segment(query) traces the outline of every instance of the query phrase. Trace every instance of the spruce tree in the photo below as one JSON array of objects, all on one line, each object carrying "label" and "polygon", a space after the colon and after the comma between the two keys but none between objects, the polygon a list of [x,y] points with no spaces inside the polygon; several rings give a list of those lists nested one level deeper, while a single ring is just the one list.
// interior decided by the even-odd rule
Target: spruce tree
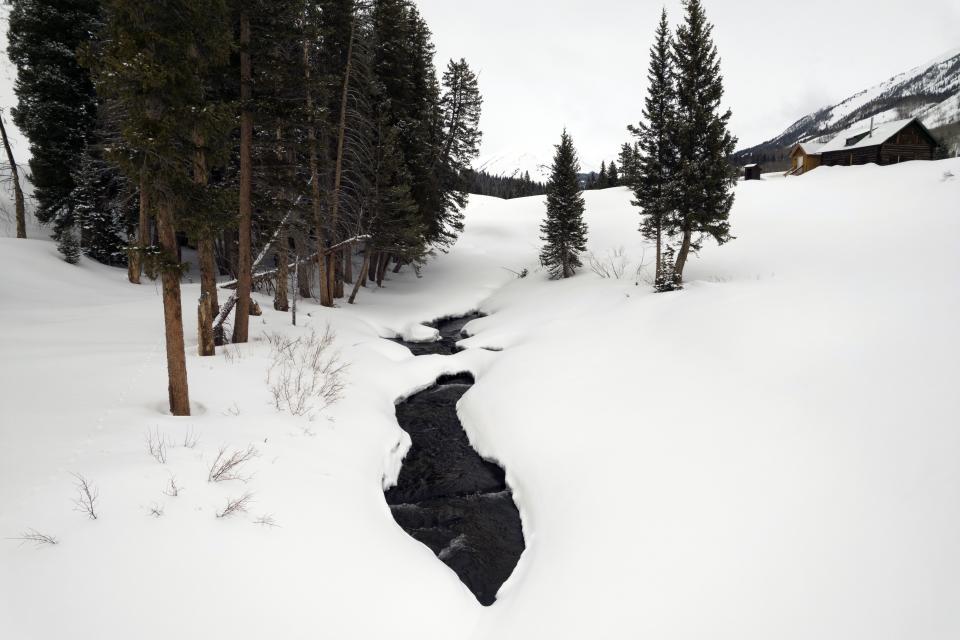
[{"label": "spruce tree", "polygon": [[596,179],[595,186],[596,189],[605,189],[608,185],[608,177],[607,168],[604,160],[601,164],[601,168],[599,173]]},{"label": "spruce tree", "polygon": [[82,253],[80,243],[76,232],[73,227],[64,227],[61,231],[58,240],[58,250],[62,255],[65,261],[70,264],[75,265],[79,263]]},{"label": "spruce tree", "polygon": [[216,70],[228,61],[233,29],[224,0],[173,0],[162,3],[143,3],[136,0],[106,0],[107,23],[103,35],[104,44],[95,73],[98,92],[113,101],[120,114],[123,145],[114,155],[131,179],[140,179],[149,193],[149,200],[155,212],[160,246],[156,264],[162,275],[170,412],[177,416],[190,415],[190,408],[185,358],[180,283],[183,268],[178,259],[177,225],[184,229],[202,223],[213,206],[205,185],[195,181],[198,153],[215,156],[217,142],[226,142],[225,127],[232,122],[231,110],[209,101],[207,92]]},{"label": "spruce tree", "polygon": [[682,284],[684,269],[690,253],[699,251],[704,237],[711,237],[721,245],[732,239],[728,217],[734,201],[733,189],[738,175],[729,159],[735,149],[736,139],[728,130],[731,111],[721,112],[721,103],[724,93],[719,56],[712,39],[713,26],[708,22],[700,0],[683,0],[686,13],[685,23],[678,28],[673,49],[677,73],[677,139],[679,160],[676,178],[676,204],[681,242],[677,255],[674,276],[678,285]]},{"label": "spruce tree", "polygon": [[14,88],[19,104],[13,111],[14,122],[30,141],[31,153],[30,165],[34,196],[37,202],[36,216],[41,223],[53,225],[54,236],[58,238],[63,229],[74,226],[74,180],[91,133],[96,123],[97,107],[96,95],[87,70],[78,63],[77,51],[97,29],[101,19],[100,0],[72,0],[68,3],[45,0],[12,0],[8,34],[8,55],[18,69]]},{"label": "spruce tree", "polygon": [[[640,230],[644,237],[656,243],[656,288],[661,289],[672,287],[672,281],[664,287],[664,246],[676,231],[677,186],[675,182],[678,168],[677,105],[675,74],[671,49],[672,41],[667,13],[663,10],[650,55],[648,75],[648,91],[643,110],[643,120],[637,125],[628,127],[636,138],[639,151],[630,185],[634,192],[633,205],[639,207],[642,219]],[[622,155],[631,157],[630,146],[625,145]]]},{"label": "spruce tree", "polygon": [[612,161],[611,162],[608,169],[608,187],[615,187],[619,186],[620,182],[620,177],[617,165]]},{"label": "spruce tree", "polygon": [[127,244],[124,239],[136,216],[136,194],[129,182],[114,166],[107,162],[100,150],[95,147],[89,147],[82,157],[80,166],[74,177],[75,186],[71,196],[74,206],[74,215],[80,238],[80,245],[83,254],[99,262],[113,266],[124,266],[127,262]]},{"label": "spruce tree", "polygon": [[443,205],[429,233],[435,238],[434,243],[443,249],[453,243],[463,229],[462,209],[467,205],[467,193],[465,175],[478,153],[482,136],[479,125],[483,101],[479,90],[477,78],[464,59],[450,61],[442,79],[443,93],[440,100],[442,119],[441,142],[436,164],[441,174],[441,188],[443,196]]},{"label": "spruce tree", "polygon": [[580,169],[579,163],[572,139],[565,129],[557,147],[547,188],[547,216],[541,227],[541,240],[545,243],[540,255],[541,262],[547,269],[552,279],[569,278],[574,276],[576,268],[583,266],[579,256],[586,251],[587,227],[583,220],[585,205],[578,176]]}]

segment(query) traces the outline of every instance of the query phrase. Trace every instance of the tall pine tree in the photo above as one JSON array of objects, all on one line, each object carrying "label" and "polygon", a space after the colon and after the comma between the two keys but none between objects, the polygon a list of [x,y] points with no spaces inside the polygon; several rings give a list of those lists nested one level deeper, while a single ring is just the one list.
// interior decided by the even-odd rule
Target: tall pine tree
[{"label": "tall pine tree", "polygon": [[577,268],[583,266],[579,256],[586,251],[587,227],[583,220],[585,205],[579,179],[580,166],[572,139],[565,129],[557,147],[547,188],[547,216],[541,227],[541,239],[545,243],[540,255],[541,262],[548,270],[551,278],[556,279],[573,277]]},{"label": "tall pine tree", "polygon": [[677,254],[674,277],[678,285],[682,284],[684,269],[690,253],[699,250],[705,237],[711,237],[721,245],[731,240],[729,216],[734,200],[733,188],[736,182],[736,172],[729,159],[735,149],[736,139],[728,130],[731,111],[720,112],[724,92],[719,57],[712,39],[713,26],[708,22],[700,0],[683,0],[686,13],[685,23],[678,28],[673,50],[677,69],[677,139],[679,154],[676,188],[679,229],[681,244]]},{"label": "tall pine tree", "polygon": [[[677,177],[679,151],[677,147],[677,101],[671,36],[667,13],[663,10],[650,56],[648,75],[648,93],[643,111],[643,120],[636,126],[628,127],[637,139],[640,155],[636,157],[631,186],[634,192],[633,204],[641,209],[641,232],[645,238],[656,243],[656,274],[655,285],[658,290],[667,290],[674,287],[673,275],[665,274],[664,245],[676,231]],[[625,160],[631,156],[629,145],[625,145],[622,154]]]},{"label": "tall pine tree", "polygon": [[182,267],[178,258],[177,224],[183,229],[202,223],[212,208],[207,187],[195,179],[198,154],[215,155],[217,141],[229,141],[223,130],[230,111],[210,102],[207,93],[214,71],[228,60],[232,35],[231,22],[224,0],[173,0],[162,3],[143,3],[133,0],[106,0],[107,23],[103,35],[104,47],[95,73],[98,91],[115,103],[120,115],[123,146],[114,156],[131,178],[141,180],[155,213],[160,244],[157,266],[162,275],[169,400],[172,415],[190,416],[190,409],[184,344],[180,282]]},{"label": "tall pine tree", "polygon": [[13,111],[14,122],[29,139],[31,147],[30,170],[37,205],[36,216],[41,223],[53,225],[54,236],[59,238],[63,230],[75,225],[73,195],[84,152],[96,123],[97,99],[88,71],[77,62],[77,50],[91,39],[101,20],[100,0],[13,0],[9,20],[8,55],[18,69],[14,87],[19,103]]}]

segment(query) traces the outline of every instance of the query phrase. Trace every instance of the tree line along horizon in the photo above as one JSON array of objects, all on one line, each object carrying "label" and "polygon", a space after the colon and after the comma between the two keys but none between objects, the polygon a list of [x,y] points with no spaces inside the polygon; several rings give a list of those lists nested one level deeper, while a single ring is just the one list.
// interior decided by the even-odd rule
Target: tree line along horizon
[{"label": "tree line along horizon", "polygon": [[[651,85],[640,125],[629,127],[637,139],[621,149],[620,166],[604,164],[600,174],[581,175],[572,141],[564,131],[547,185],[524,176],[494,176],[470,167],[479,150],[482,100],[475,75],[466,60],[451,60],[441,76],[436,70],[431,32],[412,0],[177,0],[147,4],[134,0],[78,0],[66,6],[49,0],[11,0],[8,53],[17,68],[15,122],[30,141],[30,165],[37,220],[50,227],[67,262],[77,263],[81,254],[109,265],[126,266],[130,283],[139,284],[143,275],[162,281],[170,411],[176,416],[190,415],[180,285],[185,269],[179,250],[185,240],[197,249],[201,297],[197,303],[199,355],[213,356],[217,345],[248,342],[253,288],[272,285],[275,309],[287,312],[300,295],[330,307],[345,297],[351,304],[369,281],[381,285],[388,269],[417,268],[436,252],[445,252],[461,234],[468,193],[485,192],[502,198],[547,194],[541,261],[553,277],[573,276],[586,243],[582,189],[626,185],[633,189],[644,220],[641,232],[657,242],[657,290],[681,287],[684,260],[708,234],[722,243],[728,240],[733,170],[725,164],[734,142],[725,127],[730,114],[718,114],[722,85],[711,29],[699,0],[683,0],[688,18],[672,38],[664,11],[651,61]],[[235,293],[221,306],[217,289],[222,274],[233,274]],[[673,240],[680,238],[680,250],[674,259]],[[262,270],[269,257],[275,269]]]}]

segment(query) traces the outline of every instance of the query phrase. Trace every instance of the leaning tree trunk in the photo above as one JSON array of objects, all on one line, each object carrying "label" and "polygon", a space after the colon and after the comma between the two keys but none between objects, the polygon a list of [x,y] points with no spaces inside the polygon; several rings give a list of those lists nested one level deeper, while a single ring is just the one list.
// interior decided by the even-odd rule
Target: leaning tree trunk
[{"label": "leaning tree trunk", "polygon": [[169,203],[158,203],[157,212],[157,223],[162,260],[162,281],[168,379],[168,390],[170,410],[174,416],[190,416],[190,409],[183,326],[180,281],[180,266],[176,259],[177,251],[177,238]]},{"label": "leaning tree trunk", "polygon": [[26,239],[26,222],[24,196],[20,184],[18,168],[15,161],[11,146],[9,142],[2,116],[0,114],[0,134],[6,153],[11,170],[15,195],[16,237],[19,239]]},{"label": "leaning tree trunk", "polygon": [[[346,130],[346,120],[349,92],[355,24],[354,22],[351,26],[341,99],[338,132],[337,152],[331,206],[331,223],[330,227],[332,244],[337,244],[339,216]],[[340,261],[335,251],[330,256],[330,262],[328,266],[333,296],[338,298],[343,296],[342,266],[338,264]]]},{"label": "leaning tree trunk", "polygon": [[683,285],[683,272],[690,253],[692,242],[692,232],[689,223],[684,226],[682,245],[677,255],[674,271],[674,276],[675,284],[679,285]]},{"label": "leaning tree trunk", "polygon": [[355,304],[360,288],[365,285],[369,268],[370,256],[369,252],[365,250],[363,263],[360,271],[361,276],[357,278],[355,283],[349,300],[349,304]]},{"label": "leaning tree trunk", "polygon": [[240,18],[240,82],[241,104],[239,215],[238,274],[237,305],[234,324],[233,343],[246,343],[249,339],[249,323],[252,288],[252,167],[253,115],[251,110],[252,90],[252,65],[250,53],[251,39],[251,30],[248,12],[243,11]]}]

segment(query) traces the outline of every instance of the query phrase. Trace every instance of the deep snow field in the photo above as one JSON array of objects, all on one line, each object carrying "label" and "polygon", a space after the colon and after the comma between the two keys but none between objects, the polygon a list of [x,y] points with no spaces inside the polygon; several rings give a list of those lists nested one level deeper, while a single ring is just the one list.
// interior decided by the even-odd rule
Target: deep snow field
[{"label": "deep snow field", "polygon": [[[0,637],[11,640],[294,639],[509,639],[956,640],[960,627],[960,160],[889,167],[822,168],[805,177],[739,184],[732,220],[737,240],[722,248],[709,245],[689,267],[686,291],[657,295],[647,285],[654,256],[637,234],[638,217],[625,188],[587,194],[591,249],[600,257],[621,246],[631,263],[623,279],[599,277],[586,268],[572,281],[549,282],[536,263],[543,198],[505,201],[474,197],[467,211],[467,231],[454,249],[415,274],[392,275],[383,290],[361,292],[357,306],[326,310],[306,301],[298,329],[261,297],[265,315],[252,323],[253,344],[221,349],[215,359],[195,357],[197,283],[183,286],[194,417],[168,417],[159,286],[126,284],[124,270],[62,263],[50,241],[0,239],[0,536],[15,539],[30,528],[58,537],[59,545],[38,547],[0,538]],[[476,449],[505,467],[523,517],[527,550],[494,606],[484,610],[447,567],[396,525],[383,498],[384,483],[395,477],[408,440],[394,419],[394,403],[449,373],[473,371],[478,381],[459,404],[460,416]],[[275,411],[266,382],[269,333],[300,335],[330,324],[348,373],[344,398],[314,422]],[[489,315],[468,325],[464,353],[417,358],[384,336],[430,337],[420,322],[478,309]],[[237,449],[257,448],[249,481],[209,484],[206,472],[221,446]],[[74,511],[74,473],[84,474],[98,489],[99,520]],[[250,513],[230,519],[214,517],[228,498],[252,492]],[[166,465],[148,455],[147,433],[158,433],[170,442]],[[178,498],[164,494],[173,475],[181,489]],[[266,515],[278,526],[256,524]]]}]

